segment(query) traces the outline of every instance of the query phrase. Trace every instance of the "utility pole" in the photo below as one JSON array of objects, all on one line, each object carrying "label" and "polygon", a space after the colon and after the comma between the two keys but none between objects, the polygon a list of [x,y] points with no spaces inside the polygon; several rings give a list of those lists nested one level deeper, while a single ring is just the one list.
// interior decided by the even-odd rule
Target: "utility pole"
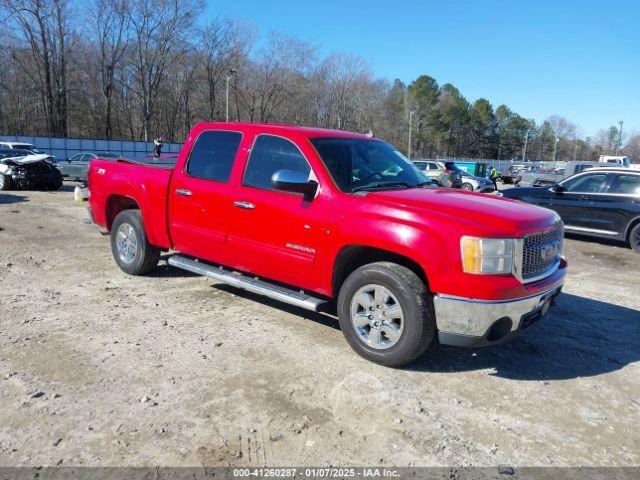
[{"label": "utility pole", "polygon": [[411,110],[409,113],[409,121],[408,142],[408,158],[411,159],[412,139],[412,118],[415,112],[415,111]]},{"label": "utility pole", "polygon": [[526,162],[526,158],[527,148],[528,142],[529,132],[528,130],[526,131],[524,147],[523,152],[523,162]]},{"label": "utility pole", "polygon": [[237,73],[237,69],[230,69],[229,73],[226,77],[226,113],[225,117],[227,124],[229,121],[229,93],[230,79]]},{"label": "utility pole", "polygon": [[559,139],[557,135],[555,138],[553,154],[553,160],[555,163],[556,159],[557,149],[559,141]]},{"label": "utility pole", "polygon": [[619,126],[619,138],[618,138],[616,154],[619,154],[620,150],[622,146],[622,132],[623,122],[622,120],[618,122]]},{"label": "utility pole", "polygon": [[577,150],[578,146],[577,141],[574,145],[573,160],[574,161],[576,160]]}]

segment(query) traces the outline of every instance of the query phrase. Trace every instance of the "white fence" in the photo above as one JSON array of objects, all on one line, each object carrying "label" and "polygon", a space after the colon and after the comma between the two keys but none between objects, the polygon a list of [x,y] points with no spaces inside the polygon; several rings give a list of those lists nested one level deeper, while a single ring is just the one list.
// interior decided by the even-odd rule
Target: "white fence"
[{"label": "white fence", "polygon": [[[87,139],[23,136],[0,135],[0,141],[19,142],[32,144],[48,154],[52,155],[58,159],[67,159],[76,154],[82,152],[109,152],[121,155],[128,158],[133,158],[148,155],[153,152],[153,143],[149,142],[118,140],[109,140]],[[172,143],[164,143],[162,153],[171,153],[180,151],[182,144]]]}]

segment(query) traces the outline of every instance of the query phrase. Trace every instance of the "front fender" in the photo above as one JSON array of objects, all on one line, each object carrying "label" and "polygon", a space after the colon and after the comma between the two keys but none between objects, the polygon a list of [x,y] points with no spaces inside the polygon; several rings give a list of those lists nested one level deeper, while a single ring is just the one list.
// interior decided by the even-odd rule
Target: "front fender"
[{"label": "front fender", "polygon": [[[452,242],[447,240],[447,236],[453,234],[439,223],[419,218],[406,209],[384,208],[377,211],[342,213],[331,236],[329,252],[330,263],[329,274],[326,278],[328,285],[332,285],[336,266],[341,251],[350,246],[367,247],[374,248],[405,257],[420,266],[428,280],[430,288],[435,292],[440,286],[440,281],[453,254],[459,259],[459,250],[449,252]],[[460,242],[455,241],[456,246]]]}]

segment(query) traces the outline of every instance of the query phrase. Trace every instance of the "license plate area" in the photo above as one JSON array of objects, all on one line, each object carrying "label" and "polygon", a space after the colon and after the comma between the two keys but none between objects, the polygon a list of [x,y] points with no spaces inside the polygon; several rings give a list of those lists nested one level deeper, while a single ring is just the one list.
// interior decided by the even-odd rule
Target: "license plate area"
[{"label": "license plate area", "polygon": [[520,329],[525,329],[531,326],[537,322],[547,313],[551,306],[551,302],[556,295],[556,292],[555,292],[540,299],[539,306],[534,310],[523,315],[520,320]]}]

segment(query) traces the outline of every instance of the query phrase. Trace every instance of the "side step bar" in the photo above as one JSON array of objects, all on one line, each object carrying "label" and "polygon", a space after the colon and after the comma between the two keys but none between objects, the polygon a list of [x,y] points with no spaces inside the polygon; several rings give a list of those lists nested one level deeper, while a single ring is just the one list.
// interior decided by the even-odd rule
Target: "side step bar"
[{"label": "side step bar", "polygon": [[301,291],[293,290],[258,279],[258,278],[245,275],[238,272],[233,272],[226,270],[222,267],[216,267],[204,262],[193,259],[180,254],[175,254],[168,258],[168,264],[172,266],[214,279],[227,284],[286,303],[317,312],[319,305],[326,303],[323,299],[316,298],[306,294]]}]

